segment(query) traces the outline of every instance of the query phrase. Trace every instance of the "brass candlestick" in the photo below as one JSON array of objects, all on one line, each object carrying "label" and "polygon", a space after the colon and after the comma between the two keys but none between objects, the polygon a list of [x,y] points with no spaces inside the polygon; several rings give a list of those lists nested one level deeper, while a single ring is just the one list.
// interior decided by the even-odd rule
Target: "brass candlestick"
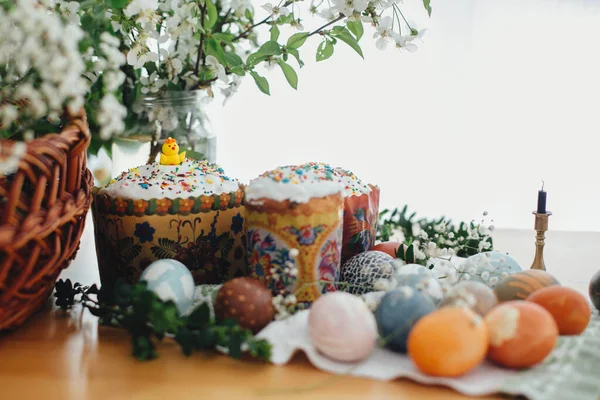
[{"label": "brass candlestick", "polygon": [[546,270],[545,265],[543,258],[543,251],[545,243],[545,233],[548,229],[548,217],[553,214],[551,212],[541,213],[534,211],[533,213],[535,216],[535,223],[534,228],[537,232],[536,237],[536,254],[530,269]]}]

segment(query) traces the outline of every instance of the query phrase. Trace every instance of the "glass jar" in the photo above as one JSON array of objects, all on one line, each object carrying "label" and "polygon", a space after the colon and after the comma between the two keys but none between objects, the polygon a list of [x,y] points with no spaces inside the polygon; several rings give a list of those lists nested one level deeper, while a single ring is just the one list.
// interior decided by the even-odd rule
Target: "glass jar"
[{"label": "glass jar", "polygon": [[113,176],[124,170],[157,160],[160,154],[163,143],[168,137],[176,138],[181,151],[186,151],[186,157],[200,160],[205,159],[211,162],[216,162],[216,137],[212,132],[204,107],[209,99],[206,90],[169,92],[155,96],[148,96],[142,99],[139,115],[140,124],[135,133],[115,139],[112,146],[113,158]]}]

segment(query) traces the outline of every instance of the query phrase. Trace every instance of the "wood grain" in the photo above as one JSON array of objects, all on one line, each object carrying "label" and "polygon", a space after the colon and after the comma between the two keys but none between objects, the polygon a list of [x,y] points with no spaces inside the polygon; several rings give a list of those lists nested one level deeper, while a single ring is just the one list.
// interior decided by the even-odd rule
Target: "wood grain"
[{"label": "wood grain", "polygon": [[[298,353],[291,363],[281,367],[263,364],[250,360],[236,361],[223,356],[197,354],[187,359],[173,342],[166,341],[158,346],[160,358],[150,362],[140,362],[131,357],[129,338],[123,330],[98,326],[96,318],[79,309],[67,314],[49,305],[19,331],[1,334],[0,342],[0,398],[13,399],[55,399],[59,400],[110,399],[150,400],[155,399],[359,399],[462,399],[469,398],[446,388],[426,386],[403,380],[384,382],[345,376],[335,376],[320,371],[311,366],[304,355]],[[563,283],[585,292],[587,283],[597,268],[592,261],[594,244],[600,243],[600,234],[584,233],[549,233],[546,249],[547,268]],[[62,276],[85,283],[99,282],[91,233],[91,221],[88,221],[81,250],[75,262]],[[534,233],[524,231],[500,231],[495,234],[496,248],[509,252],[526,267],[534,257]],[[502,398],[498,396],[480,399]]]}]

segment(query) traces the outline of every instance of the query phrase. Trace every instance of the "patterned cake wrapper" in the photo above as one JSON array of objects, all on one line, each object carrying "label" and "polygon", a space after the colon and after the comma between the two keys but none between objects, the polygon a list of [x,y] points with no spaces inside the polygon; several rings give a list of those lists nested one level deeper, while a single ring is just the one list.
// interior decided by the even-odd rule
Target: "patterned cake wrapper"
[{"label": "patterned cake wrapper", "polygon": [[[246,204],[246,223],[248,231],[247,238],[249,269],[252,276],[264,282],[273,291],[286,290],[294,294],[300,303],[310,304],[322,294],[329,291],[335,291],[340,274],[343,213],[343,200],[340,193],[322,198],[311,199],[308,203],[300,204],[289,202],[277,202],[269,200]],[[282,272],[285,267],[297,267],[298,275],[294,278]],[[298,249],[298,257],[290,255],[290,249]]]},{"label": "patterned cake wrapper", "polygon": [[99,189],[94,187],[92,210],[96,245],[100,276],[102,284],[114,283],[118,278],[123,278],[132,283],[137,282],[142,271],[152,262],[161,259],[174,259],[180,261],[189,268],[197,284],[219,284],[235,277],[247,275],[244,192],[243,188],[235,192],[186,198],[138,200],[115,198],[98,193]]},{"label": "patterned cake wrapper", "polygon": [[379,201],[380,191],[378,187],[370,184],[371,192],[357,196],[346,196],[344,200],[344,221],[343,225],[342,266],[350,258],[355,255],[371,249],[374,245],[376,237],[377,224],[379,212]]}]

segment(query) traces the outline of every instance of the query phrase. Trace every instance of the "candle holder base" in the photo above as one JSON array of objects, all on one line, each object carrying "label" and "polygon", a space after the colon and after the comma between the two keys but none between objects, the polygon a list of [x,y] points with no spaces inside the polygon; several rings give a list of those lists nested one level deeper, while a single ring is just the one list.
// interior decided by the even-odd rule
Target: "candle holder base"
[{"label": "candle holder base", "polygon": [[551,212],[541,213],[534,211],[533,213],[535,216],[535,221],[534,228],[536,232],[536,250],[535,257],[531,266],[530,269],[546,270],[546,269],[543,257],[543,251],[545,244],[545,233],[548,229],[548,217],[553,214]]}]

